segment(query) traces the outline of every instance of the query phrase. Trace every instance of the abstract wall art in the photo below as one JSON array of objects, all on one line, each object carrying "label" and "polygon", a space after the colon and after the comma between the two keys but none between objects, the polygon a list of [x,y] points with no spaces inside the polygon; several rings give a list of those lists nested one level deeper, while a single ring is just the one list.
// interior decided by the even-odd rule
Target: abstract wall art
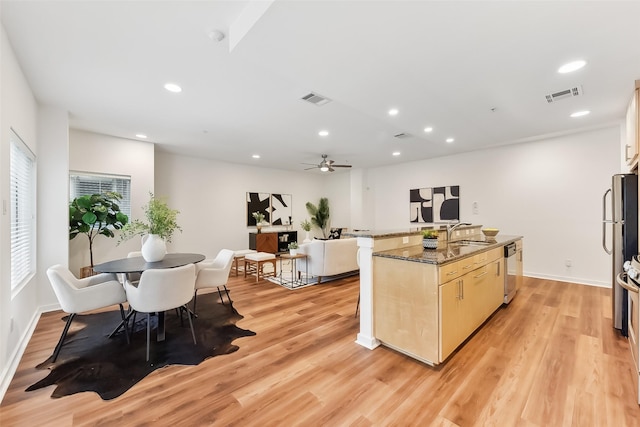
[{"label": "abstract wall art", "polygon": [[290,225],[292,220],[292,195],[288,194],[271,194],[271,204],[270,208],[271,216],[271,225]]},{"label": "abstract wall art", "polygon": [[414,189],[410,189],[410,223],[431,223],[445,221],[459,221],[460,216],[459,209],[459,186],[446,186],[440,187]]},{"label": "abstract wall art", "polygon": [[271,222],[270,209],[270,193],[261,193],[247,192],[246,197],[247,213],[246,211],[247,219],[247,226],[256,226],[256,221],[252,214],[255,212],[262,212],[265,216],[265,222],[269,223]]}]

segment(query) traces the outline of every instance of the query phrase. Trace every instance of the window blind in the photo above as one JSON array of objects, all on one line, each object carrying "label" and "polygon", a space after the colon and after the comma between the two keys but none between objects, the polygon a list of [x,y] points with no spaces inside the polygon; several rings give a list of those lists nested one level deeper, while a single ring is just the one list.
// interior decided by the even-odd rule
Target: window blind
[{"label": "window blind", "polygon": [[35,267],[35,157],[15,133],[11,130],[10,143],[10,183],[11,233],[11,288],[15,289],[28,279],[30,275],[34,273]]},{"label": "window blind", "polygon": [[72,200],[77,197],[85,195],[100,194],[107,192],[116,192],[122,195],[122,198],[118,204],[122,212],[131,218],[131,180],[130,176],[110,175],[93,174],[82,172],[72,172],[70,175],[70,199]]}]

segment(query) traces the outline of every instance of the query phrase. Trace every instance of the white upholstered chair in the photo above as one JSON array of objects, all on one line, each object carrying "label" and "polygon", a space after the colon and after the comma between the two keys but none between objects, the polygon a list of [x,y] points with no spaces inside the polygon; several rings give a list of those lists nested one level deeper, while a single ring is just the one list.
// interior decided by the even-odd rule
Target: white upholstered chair
[{"label": "white upholstered chair", "polygon": [[148,269],[143,272],[136,286],[127,279],[124,286],[130,307],[135,311],[147,314],[147,337],[146,360],[149,361],[150,345],[150,314],[182,307],[186,310],[194,343],[197,344],[190,313],[186,306],[193,296],[195,284],[195,267],[192,263],[184,266],[164,269]]},{"label": "white upholstered chair", "polygon": [[224,289],[230,304],[232,304],[226,284],[227,284],[234,258],[234,251],[227,249],[220,250],[215,259],[202,261],[196,265],[197,273],[194,295],[193,312],[196,312],[197,293],[199,289],[210,288],[217,288],[221,301],[224,304],[221,287]]},{"label": "white upholstered chair", "polygon": [[[47,275],[57,298],[63,311],[69,314],[66,324],[54,351],[52,363],[56,361],[70,326],[76,314],[109,306],[119,304],[122,320],[121,326],[126,323],[124,309],[122,305],[127,299],[123,286],[117,279],[116,274],[104,273],[81,279],[77,279],[66,267],[58,264],[47,269]],[[129,340],[126,326],[125,334]]]}]

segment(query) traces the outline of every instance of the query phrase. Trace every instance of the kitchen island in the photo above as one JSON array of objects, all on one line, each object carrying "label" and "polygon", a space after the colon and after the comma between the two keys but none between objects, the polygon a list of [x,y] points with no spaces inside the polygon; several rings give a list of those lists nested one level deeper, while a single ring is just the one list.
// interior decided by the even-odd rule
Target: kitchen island
[{"label": "kitchen island", "polygon": [[361,277],[361,329],[356,342],[369,348],[375,348],[380,343],[431,365],[442,363],[464,341],[501,305],[504,297],[505,265],[503,251],[506,244],[522,240],[521,236],[498,235],[495,239],[487,240],[476,235],[451,242],[440,240],[437,249],[422,249],[422,236],[418,230],[404,232],[381,232],[358,236],[360,249]]}]

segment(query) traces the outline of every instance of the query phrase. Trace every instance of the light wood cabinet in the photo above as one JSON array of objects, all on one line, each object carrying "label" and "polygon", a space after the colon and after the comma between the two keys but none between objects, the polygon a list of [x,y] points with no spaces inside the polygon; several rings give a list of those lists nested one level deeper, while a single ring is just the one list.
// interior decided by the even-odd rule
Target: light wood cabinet
[{"label": "light wood cabinet", "polygon": [[435,365],[441,363],[485,321],[502,303],[504,292],[504,267],[503,248],[499,247],[464,258],[458,261],[441,265],[407,261],[395,258],[374,257],[373,276],[374,334],[383,344],[430,364]]},{"label": "light wood cabinet", "polygon": [[626,114],[626,124],[625,128],[626,132],[625,157],[628,165],[633,169],[638,166],[638,158],[640,141],[639,139],[640,135],[639,130],[640,117],[638,108],[640,93],[640,80],[636,80],[634,94],[629,103]]}]

